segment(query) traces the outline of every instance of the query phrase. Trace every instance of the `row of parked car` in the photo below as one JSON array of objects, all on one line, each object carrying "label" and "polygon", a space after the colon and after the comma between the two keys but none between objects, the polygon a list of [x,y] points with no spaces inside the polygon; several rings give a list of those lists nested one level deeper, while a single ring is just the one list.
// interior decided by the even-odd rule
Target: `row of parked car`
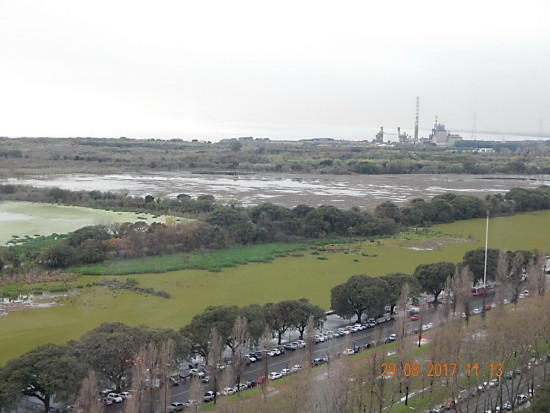
[{"label": "row of parked car", "polygon": [[[499,386],[502,380],[511,380],[543,362],[550,362],[550,354],[540,359],[534,358],[522,369],[517,369],[509,371],[500,378],[494,378],[487,382],[483,382],[478,385],[472,390],[462,390],[458,395],[456,399],[452,398],[447,400],[442,404],[436,405],[434,408],[424,411],[424,413],[442,413],[448,410],[456,408],[458,403],[464,402],[470,397],[474,397],[478,394]],[[514,408],[525,404],[534,396],[534,390],[529,390],[529,395],[520,394],[515,397],[514,403],[507,401],[502,404],[502,410],[498,405],[495,411],[487,410],[482,413],[492,413],[504,411],[510,411]]]},{"label": "row of parked car", "polygon": [[101,400],[105,405],[111,405],[114,403],[122,403],[123,401],[132,397],[128,391],[125,391],[118,393],[111,389],[106,389],[100,392]]}]

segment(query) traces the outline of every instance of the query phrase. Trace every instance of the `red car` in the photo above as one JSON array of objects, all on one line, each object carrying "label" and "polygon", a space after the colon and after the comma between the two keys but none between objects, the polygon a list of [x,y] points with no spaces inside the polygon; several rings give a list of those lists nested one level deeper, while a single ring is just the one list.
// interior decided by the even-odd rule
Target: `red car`
[{"label": "red car", "polygon": [[444,408],[448,410],[450,409],[454,409],[456,406],[456,401],[454,399],[450,399],[446,401],[444,405]]},{"label": "red car", "polygon": [[416,321],[419,320],[420,316],[417,314],[413,314],[415,315],[410,316],[410,320],[412,321]]},{"label": "red car", "polygon": [[492,306],[490,304],[486,304],[488,305],[485,305],[485,310],[488,311],[492,309]]},{"label": "red car", "polygon": [[265,382],[266,382],[266,377],[262,375],[263,376],[260,376],[257,380],[256,378],[256,382],[257,384],[261,384]]}]

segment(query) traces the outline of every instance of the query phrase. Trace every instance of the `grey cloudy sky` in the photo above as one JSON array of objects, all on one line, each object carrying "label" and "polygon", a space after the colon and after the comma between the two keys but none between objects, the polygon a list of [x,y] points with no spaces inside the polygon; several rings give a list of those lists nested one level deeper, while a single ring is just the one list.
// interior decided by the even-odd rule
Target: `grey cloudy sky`
[{"label": "grey cloudy sky", "polygon": [[420,128],[430,129],[436,116],[451,129],[471,130],[475,112],[478,130],[538,132],[541,119],[543,131],[550,132],[550,1],[497,1],[489,0],[463,1],[260,1],[158,1],[0,0],[0,136],[100,136],[212,138],[239,136],[306,137],[310,136],[359,137],[372,138],[371,129],[384,125],[388,130],[400,126],[410,132],[414,125],[416,95],[421,97]]}]

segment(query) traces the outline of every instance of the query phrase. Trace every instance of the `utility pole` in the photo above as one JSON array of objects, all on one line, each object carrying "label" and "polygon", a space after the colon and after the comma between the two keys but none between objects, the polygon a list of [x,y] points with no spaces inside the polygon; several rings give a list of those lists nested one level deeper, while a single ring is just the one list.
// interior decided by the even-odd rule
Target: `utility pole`
[{"label": "utility pole", "polygon": [[486,227],[485,251],[484,262],[484,269],[483,288],[484,290],[482,302],[482,318],[485,319],[486,313],[485,315],[486,311],[485,305],[486,306],[487,283],[487,265],[488,243],[489,220],[489,210],[487,210]]}]

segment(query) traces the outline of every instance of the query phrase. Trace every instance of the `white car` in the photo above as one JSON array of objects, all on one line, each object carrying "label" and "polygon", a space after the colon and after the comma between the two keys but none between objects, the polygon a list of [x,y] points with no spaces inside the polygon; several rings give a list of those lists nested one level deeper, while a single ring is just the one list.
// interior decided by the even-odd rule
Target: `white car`
[{"label": "white car", "polygon": [[516,403],[517,405],[521,405],[526,403],[529,401],[529,397],[523,394],[521,394],[516,397]]},{"label": "white car", "polygon": [[343,354],[347,355],[351,355],[355,354],[355,350],[351,348],[350,348],[343,350]]},{"label": "white car", "polygon": [[285,368],[283,369],[282,369],[280,373],[281,373],[282,376],[284,376],[288,375],[292,373],[292,370],[290,369]]},{"label": "white car", "polygon": [[232,395],[236,393],[236,392],[235,388],[231,387],[226,387],[221,391],[221,395],[226,396]]},{"label": "white car", "polygon": [[290,372],[297,372],[301,370],[303,368],[302,365],[297,364],[293,366],[292,366],[290,370],[292,371]]},{"label": "white car", "polygon": [[433,324],[431,323],[427,323],[429,324],[422,325],[422,331],[426,331],[431,329],[433,326]]},{"label": "white car", "polygon": [[110,393],[105,397],[108,399],[116,403],[120,403],[124,400],[123,399],[119,394],[115,393]]},{"label": "white car", "polygon": [[203,377],[205,375],[204,371],[197,369],[190,369],[189,372],[190,375],[194,376]]},{"label": "white car", "polygon": [[497,387],[499,384],[499,380],[496,378],[489,380],[488,386],[492,388],[493,387]]},{"label": "white car", "polygon": [[305,348],[306,346],[306,342],[303,340],[298,340],[294,343],[297,344],[298,348]]},{"label": "white car", "polygon": [[476,308],[472,310],[472,314],[477,315],[481,314],[482,310],[480,308]]},{"label": "white car", "polygon": [[284,376],[281,373],[277,372],[271,372],[268,377],[270,380],[274,380],[282,378]]}]

